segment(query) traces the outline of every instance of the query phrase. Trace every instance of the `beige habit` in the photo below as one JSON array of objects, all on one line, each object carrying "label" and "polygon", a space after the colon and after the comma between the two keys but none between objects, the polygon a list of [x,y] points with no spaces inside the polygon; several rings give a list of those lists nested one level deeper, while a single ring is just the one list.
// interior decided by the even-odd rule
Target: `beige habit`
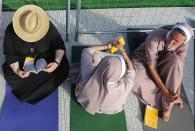
[{"label": "beige habit", "polygon": [[[164,28],[160,28],[156,30],[151,32],[150,32],[148,36],[144,42],[135,50],[133,58],[133,62],[136,73],[134,84],[132,90],[132,92],[138,96],[144,103],[152,106],[157,108],[161,110],[164,109],[168,109],[172,103],[168,102],[167,98],[163,95],[160,89],[156,84],[152,78],[150,74],[148,66],[156,63],[157,69],[162,81],[171,93],[175,94],[178,89],[181,85],[181,83],[183,75],[184,59],[186,56],[187,51],[188,47],[188,43],[187,42],[180,45],[168,45],[165,43],[168,33],[171,29],[171,28],[168,29]],[[192,34],[190,35],[194,35],[191,29],[187,27]],[[186,23],[181,25],[186,26]]]},{"label": "beige habit", "polygon": [[[76,79],[76,83],[77,87],[75,91],[76,96],[78,101],[88,113],[93,114],[97,113],[114,114],[119,112],[123,110],[125,101],[133,85],[134,77],[136,72],[132,69],[130,70],[126,70],[124,58],[120,55],[113,55],[99,51],[95,51],[91,48],[87,48],[82,51],[80,66],[79,74],[77,78]],[[70,72],[75,74],[74,68],[72,68]]]}]

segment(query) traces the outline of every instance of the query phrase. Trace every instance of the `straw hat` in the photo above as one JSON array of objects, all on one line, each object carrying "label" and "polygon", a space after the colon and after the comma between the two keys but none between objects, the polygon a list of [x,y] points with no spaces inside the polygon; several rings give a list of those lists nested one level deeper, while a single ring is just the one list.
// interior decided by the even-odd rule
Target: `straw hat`
[{"label": "straw hat", "polygon": [[13,27],[16,34],[22,39],[27,42],[35,42],[39,40],[45,36],[48,31],[49,27],[49,19],[45,11],[39,7],[34,5],[26,5],[21,7],[15,12],[15,13],[13,17]]}]

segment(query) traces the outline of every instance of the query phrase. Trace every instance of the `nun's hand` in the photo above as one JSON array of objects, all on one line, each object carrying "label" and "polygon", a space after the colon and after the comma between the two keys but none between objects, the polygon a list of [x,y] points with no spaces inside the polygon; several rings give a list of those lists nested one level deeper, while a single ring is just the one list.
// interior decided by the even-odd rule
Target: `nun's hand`
[{"label": "nun's hand", "polygon": [[124,50],[124,46],[121,45],[120,46],[119,41],[114,41],[112,44],[120,50],[118,51],[123,51]]},{"label": "nun's hand", "polygon": [[49,63],[47,67],[44,69],[42,70],[49,73],[50,73],[54,71],[58,66],[59,65],[55,62],[50,62],[52,63]]},{"label": "nun's hand", "polygon": [[21,78],[25,78],[29,76],[30,72],[27,72],[20,70],[17,72],[17,75]]},{"label": "nun's hand", "polygon": [[167,89],[162,91],[164,96],[169,100],[167,101],[174,102],[174,100],[177,98],[173,95],[171,95],[173,94],[169,92],[171,91],[168,91]]},{"label": "nun's hand", "polygon": [[108,42],[107,45],[107,49],[113,48],[112,47],[112,43],[114,42]]}]

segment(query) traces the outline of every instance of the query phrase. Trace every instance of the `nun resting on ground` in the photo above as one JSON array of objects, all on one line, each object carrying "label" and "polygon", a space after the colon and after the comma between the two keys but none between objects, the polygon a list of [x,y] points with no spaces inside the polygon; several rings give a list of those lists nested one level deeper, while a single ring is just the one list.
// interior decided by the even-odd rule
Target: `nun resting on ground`
[{"label": "nun resting on ground", "polygon": [[[95,46],[84,49],[83,50],[81,55],[81,59],[79,63],[75,63],[71,65],[70,75],[72,80],[72,82],[76,84],[75,94],[78,101],[87,112],[91,114],[100,113],[110,114],[114,114],[120,112],[124,109],[124,105],[127,97],[132,88],[135,74],[132,63],[127,54],[122,46],[118,44],[118,40],[104,45]],[[119,50],[117,54],[111,54],[102,51],[108,49],[115,45]]]},{"label": "nun resting on ground", "polygon": [[161,28],[155,30],[149,33],[145,41],[134,51],[134,55],[131,57],[136,73],[134,84],[132,90],[132,92],[140,98],[143,103],[151,106],[163,111],[163,117],[164,121],[168,121],[170,116],[171,110],[174,104],[176,104],[182,107],[182,100],[180,96],[182,77],[183,79],[183,68],[185,64],[185,59],[189,45],[189,41],[194,35],[192,28],[188,24],[184,23],[178,23],[172,26],[165,26]]}]

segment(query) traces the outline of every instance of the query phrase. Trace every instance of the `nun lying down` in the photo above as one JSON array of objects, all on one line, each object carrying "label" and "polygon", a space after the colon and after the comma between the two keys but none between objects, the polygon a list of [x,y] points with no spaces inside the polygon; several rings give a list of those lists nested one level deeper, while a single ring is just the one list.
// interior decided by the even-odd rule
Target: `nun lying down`
[{"label": "nun lying down", "polygon": [[[79,103],[80,103],[87,112],[94,115],[95,113],[114,114],[123,111],[124,107],[125,101],[133,85],[135,74],[132,63],[124,49],[117,40],[116,41],[110,42],[104,45],[94,46],[88,48],[82,49],[81,60],[79,63],[72,64],[70,74],[72,82],[76,84],[75,94]],[[114,46],[118,48],[118,52],[114,54],[109,53],[103,51],[108,50]],[[80,66],[78,69],[78,65]]]}]

